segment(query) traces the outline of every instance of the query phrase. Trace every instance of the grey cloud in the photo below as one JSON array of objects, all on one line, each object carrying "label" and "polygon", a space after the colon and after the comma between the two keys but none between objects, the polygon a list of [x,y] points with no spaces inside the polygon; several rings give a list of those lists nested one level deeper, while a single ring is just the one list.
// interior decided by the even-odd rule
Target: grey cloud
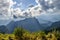
[{"label": "grey cloud", "polygon": [[48,1],[44,0],[36,0],[36,2],[40,5],[42,10],[47,11],[47,10],[51,9],[55,10],[54,9],[55,8],[56,8],[55,11],[56,9],[60,9],[60,0],[46,0]]},{"label": "grey cloud", "polygon": [[60,9],[60,0],[53,0],[53,4],[55,8],[56,6],[56,9]]}]

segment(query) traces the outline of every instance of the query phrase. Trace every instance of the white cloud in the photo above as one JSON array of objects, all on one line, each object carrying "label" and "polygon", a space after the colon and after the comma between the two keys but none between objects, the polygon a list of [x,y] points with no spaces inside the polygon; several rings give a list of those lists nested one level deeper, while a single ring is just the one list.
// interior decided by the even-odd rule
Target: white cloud
[{"label": "white cloud", "polygon": [[9,5],[10,7],[14,5],[15,4],[17,3],[12,1],[14,0],[9,0]]},{"label": "white cloud", "polygon": [[35,0],[37,4],[38,2],[38,5],[40,0]]},{"label": "white cloud", "polygon": [[12,13],[14,14],[11,15],[15,15],[18,19],[20,17],[25,18],[34,17],[40,15],[41,11],[42,12],[39,5],[35,5],[37,6],[30,7],[26,10],[25,11],[21,11],[21,9],[19,8],[12,9]]},{"label": "white cloud", "polygon": [[15,15],[17,17],[22,16],[22,10],[21,12],[20,8],[14,8],[16,9],[12,9],[12,15]]},{"label": "white cloud", "polygon": [[10,19],[14,19],[13,15],[14,16],[18,17],[16,18],[23,17],[23,13],[20,8],[13,8],[12,9],[13,5],[18,4],[16,5],[19,6],[23,5],[21,4],[23,3],[17,4],[17,3],[18,2],[14,2],[13,0],[0,0],[0,20],[4,20],[8,19],[6,20]]},{"label": "white cloud", "polygon": [[32,17],[36,17],[36,16],[40,15],[41,11],[42,12],[39,5],[35,5],[37,6],[30,7],[26,10],[22,12],[22,16],[26,18]]},{"label": "white cloud", "polygon": [[11,15],[11,10],[10,10],[13,5],[17,3],[15,2],[14,2],[11,0],[0,0],[0,12],[1,16],[0,14],[1,18],[0,19],[4,19],[2,20],[12,18]]}]

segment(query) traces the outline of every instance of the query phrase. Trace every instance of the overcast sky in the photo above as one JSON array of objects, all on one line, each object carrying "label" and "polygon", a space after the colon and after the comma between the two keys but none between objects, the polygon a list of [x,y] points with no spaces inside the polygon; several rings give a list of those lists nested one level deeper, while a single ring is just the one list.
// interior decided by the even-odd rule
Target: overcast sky
[{"label": "overcast sky", "polygon": [[[24,18],[35,17],[40,20],[42,18],[44,20],[53,21],[60,20],[60,0],[0,0],[0,20],[12,19],[17,18]],[[23,10],[25,11],[22,11]],[[45,20],[45,18],[46,18],[46,19]]]}]

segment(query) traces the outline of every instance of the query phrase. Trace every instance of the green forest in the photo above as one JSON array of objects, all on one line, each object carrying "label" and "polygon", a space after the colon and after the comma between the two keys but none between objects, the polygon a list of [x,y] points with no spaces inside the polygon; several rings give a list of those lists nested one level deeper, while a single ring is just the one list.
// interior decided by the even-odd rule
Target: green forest
[{"label": "green forest", "polygon": [[0,40],[60,40],[60,31],[55,29],[51,31],[41,31],[33,32],[29,32],[29,31],[22,28],[15,28],[14,32],[10,34],[2,33],[0,33]]}]

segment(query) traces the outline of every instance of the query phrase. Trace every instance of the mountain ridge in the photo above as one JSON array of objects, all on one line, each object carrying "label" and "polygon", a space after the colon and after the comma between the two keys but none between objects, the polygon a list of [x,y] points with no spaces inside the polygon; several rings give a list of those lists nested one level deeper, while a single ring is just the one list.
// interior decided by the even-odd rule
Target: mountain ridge
[{"label": "mountain ridge", "polygon": [[42,28],[42,24],[41,26],[38,21],[35,17],[33,18],[27,18],[23,20],[16,21],[12,21],[6,25],[7,28],[10,34],[11,33],[13,32],[15,28],[20,27],[24,28],[25,29],[32,32],[35,31],[42,30],[43,26]]}]

